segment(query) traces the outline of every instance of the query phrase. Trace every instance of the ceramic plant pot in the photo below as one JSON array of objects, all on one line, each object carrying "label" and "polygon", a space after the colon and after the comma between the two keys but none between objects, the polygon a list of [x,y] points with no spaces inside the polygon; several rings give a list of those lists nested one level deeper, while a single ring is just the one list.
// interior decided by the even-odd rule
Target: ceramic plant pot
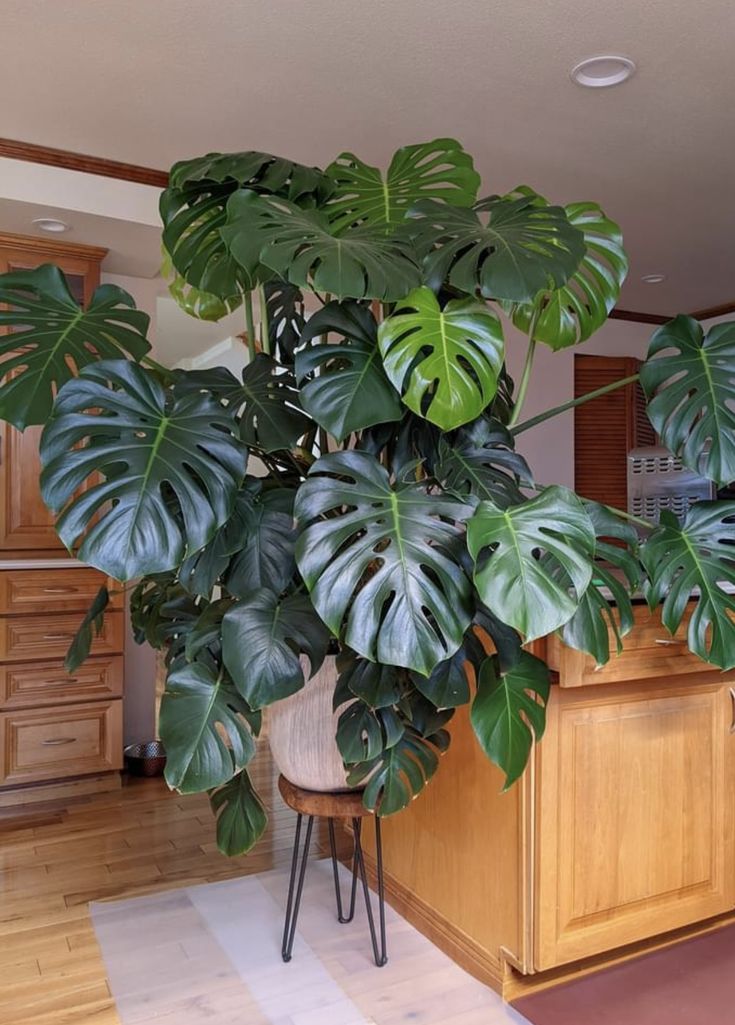
[{"label": "ceramic plant pot", "polygon": [[[345,771],[335,738],[339,713],[332,713],[332,703],[337,677],[335,656],[327,656],[321,668],[311,679],[307,679],[304,688],[295,694],[266,708],[265,717],[270,747],[274,761],[281,774],[293,784],[312,791],[331,792],[349,790]],[[302,659],[306,676],[309,670],[308,660]]]}]

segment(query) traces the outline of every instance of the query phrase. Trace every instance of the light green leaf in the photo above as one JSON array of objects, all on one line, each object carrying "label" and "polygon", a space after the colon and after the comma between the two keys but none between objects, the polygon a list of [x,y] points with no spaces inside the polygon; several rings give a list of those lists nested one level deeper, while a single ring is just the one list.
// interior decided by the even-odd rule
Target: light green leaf
[{"label": "light green leaf", "polygon": [[431,289],[423,287],[409,293],[379,326],[378,339],[386,373],[408,407],[446,431],[454,429],[478,417],[494,397],[504,359],[503,334],[499,319],[485,304],[471,298],[450,300],[443,309]]}]

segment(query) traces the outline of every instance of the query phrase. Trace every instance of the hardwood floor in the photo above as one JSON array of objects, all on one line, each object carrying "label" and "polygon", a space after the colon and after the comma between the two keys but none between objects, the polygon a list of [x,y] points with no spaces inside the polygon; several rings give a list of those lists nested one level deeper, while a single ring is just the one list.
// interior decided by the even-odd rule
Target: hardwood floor
[{"label": "hardwood floor", "polygon": [[289,864],[294,816],[278,797],[275,773],[265,744],[251,773],[270,814],[269,829],[250,856],[229,860],[216,851],[214,821],[205,795],[182,796],[170,793],[161,779],[127,779],[120,791],[81,798],[71,803],[39,805],[0,812],[0,1024],[13,1025],[118,1025],[119,1020],[107,984],[105,971],[88,912],[89,901],[136,895],[260,872]]}]

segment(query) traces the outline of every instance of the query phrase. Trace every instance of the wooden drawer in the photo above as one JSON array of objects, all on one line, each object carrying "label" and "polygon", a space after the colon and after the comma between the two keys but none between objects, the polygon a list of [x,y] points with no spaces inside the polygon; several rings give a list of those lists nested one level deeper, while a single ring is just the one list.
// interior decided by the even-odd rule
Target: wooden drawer
[{"label": "wooden drawer", "polygon": [[[71,641],[80,624],[83,615],[79,612],[55,615],[16,616],[0,618],[0,662],[19,662],[63,659]],[[117,611],[105,615],[102,630],[99,636],[94,636],[91,648],[91,655],[117,654],[123,651],[123,614]]]},{"label": "wooden drawer", "polygon": [[17,569],[0,571],[0,613],[9,614],[43,613],[81,611],[86,612],[102,584],[112,587],[112,581],[95,569],[66,567],[58,569]]},{"label": "wooden drawer", "polygon": [[122,763],[122,701],[111,701],[23,711],[19,710],[0,713],[0,785],[7,786],[121,769]]},{"label": "wooden drawer", "polygon": [[60,662],[24,663],[0,666],[0,708],[24,708],[121,697],[123,690],[123,656],[89,658],[72,676],[67,673]]},{"label": "wooden drawer", "polygon": [[548,639],[547,660],[551,668],[560,673],[559,685],[563,687],[575,687],[627,682],[644,679],[687,675],[709,671],[719,671],[716,667],[703,662],[688,650],[686,640],[687,626],[694,608],[693,601],[686,612],[681,625],[673,637],[661,623],[660,608],[651,613],[646,605],[635,605],[634,610],[635,626],[623,640],[624,649],[621,655],[615,656],[615,638],[610,632],[611,659],[605,666],[596,670],[593,658],[566,646],[555,635]]}]

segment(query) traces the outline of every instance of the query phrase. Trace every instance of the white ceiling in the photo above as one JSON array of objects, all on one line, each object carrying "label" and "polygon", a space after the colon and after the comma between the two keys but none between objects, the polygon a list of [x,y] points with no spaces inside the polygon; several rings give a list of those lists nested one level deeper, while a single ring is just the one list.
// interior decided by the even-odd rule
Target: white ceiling
[{"label": "white ceiling", "polygon": [[[735,237],[733,100],[735,96],[735,5],[729,0],[365,0],[97,0],[3,0],[0,135],[164,169],[175,160],[210,150],[261,149],[323,166],[341,150],[352,149],[369,162],[385,164],[395,147],[443,135],[456,135],[475,156],[487,191],[503,191],[525,181],[559,202],[595,198],[622,224],[631,258],[631,272],[621,306],[666,313],[703,307],[735,299]],[[568,80],[569,67],[587,55],[615,51],[635,58],[639,71],[628,84],[607,90],[583,90]],[[664,285],[645,286],[639,276],[660,270],[668,275]]]}]

